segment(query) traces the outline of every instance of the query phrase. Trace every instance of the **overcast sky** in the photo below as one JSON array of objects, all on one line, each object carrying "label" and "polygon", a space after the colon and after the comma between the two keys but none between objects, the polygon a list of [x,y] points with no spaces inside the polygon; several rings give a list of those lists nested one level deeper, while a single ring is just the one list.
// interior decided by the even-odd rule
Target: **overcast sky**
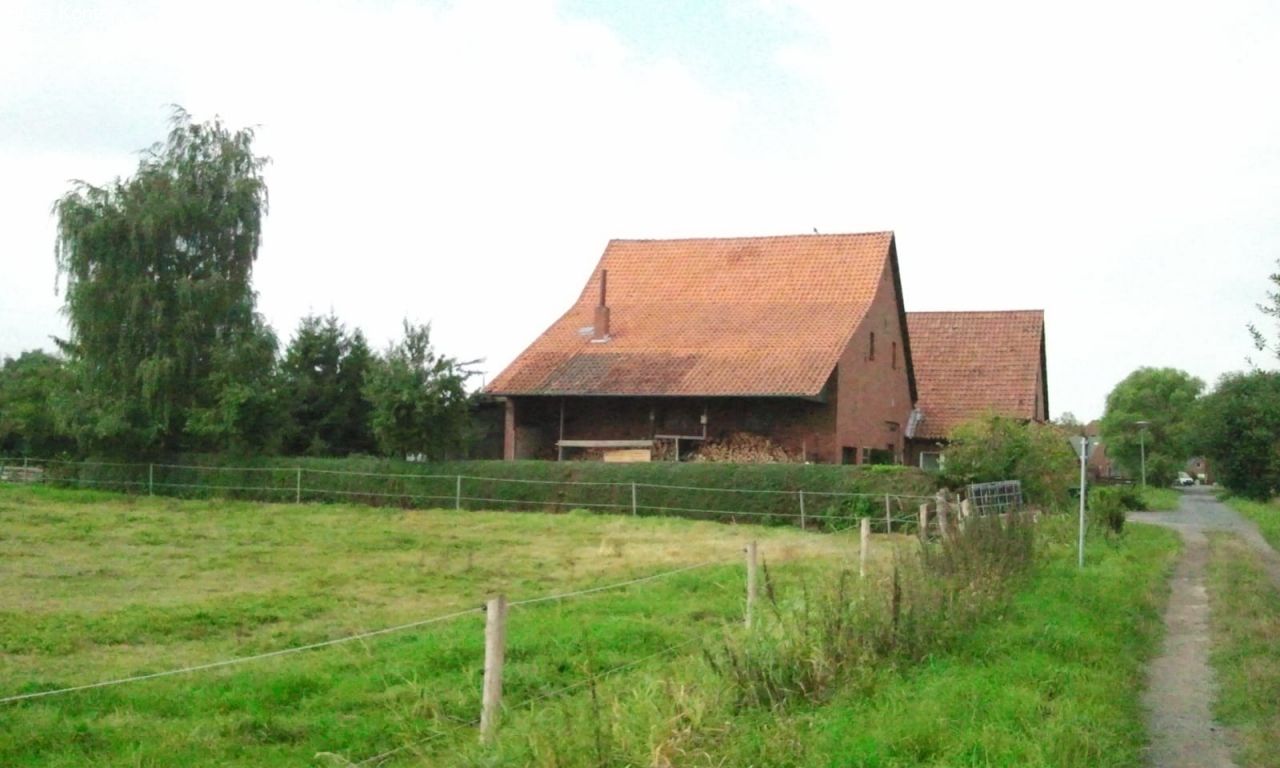
[{"label": "overcast sky", "polygon": [[271,207],[254,278],[261,309],[285,343],[304,313],[332,311],[381,347],[398,334],[402,317],[432,324],[437,348],[462,358],[482,357],[490,379],[573,302],[609,239],[896,231],[907,310],[1046,309],[1051,413],[1098,417],[1109,389],[1138,365],[1182,367],[1211,383],[1253,353],[1245,325],[1257,321],[1280,243],[1280,3],[1228,2],[923,3],[804,0],[683,1],[345,2],[3,0],[0,4],[0,357],[43,346],[65,331],[55,277],[51,205],[75,177],[99,184],[134,171],[139,150],[164,137],[170,104],[183,104],[198,120],[219,114],[233,127],[257,125],[257,149],[267,155]]}]

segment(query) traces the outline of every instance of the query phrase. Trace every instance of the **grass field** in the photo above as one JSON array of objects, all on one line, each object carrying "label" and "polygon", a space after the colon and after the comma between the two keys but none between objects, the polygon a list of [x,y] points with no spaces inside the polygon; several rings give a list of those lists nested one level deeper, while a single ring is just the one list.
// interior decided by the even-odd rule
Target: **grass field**
[{"label": "grass field", "polygon": [[1280,504],[1277,499],[1269,502],[1262,502],[1236,497],[1226,498],[1226,503],[1238,512],[1254,522],[1258,527],[1261,533],[1275,550],[1280,551]]},{"label": "grass field", "polygon": [[1234,536],[1220,535],[1211,538],[1211,557],[1209,567],[1209,589],[1213,608],[1212,623],[1213,647],[1212,662],[1218,677],[1220,691],[1214,714],[1237,733],[1236,760],[1240,768],[1280,768],[1280,707],[1280,648],[1275,640],[1280,636],[1280,594],[1269,581],[1256,552]]},{"label": "grass field", "polygon": [[1172,488],[1149,487],[1140,489],[1147,511],[1172,511],[1177,510],[1181,496],[1180,491]]},{"label": "grass field", "polygon": [[[1143,661],[1156,646],[1159,607],[1177,539],[1168,532],[1134,525],[1121,540],[1090,539],[1087,571],[1075,571],[1070,519],[1045,522],[1037,565],[1012,600],[965,637],[916,666],[887,665],[827,700],[773,709],[744,708],[702,655],[740,624],[743,599],[742,543],[758,538],[779,602],[802,602],[827,573],[856,564],[856,538],[665,519],[603,516],[475,513],[160,500],[71,492],[0,489],[0,697],[299,645],[470,607],[498,589],[515,599],[598,585],[703,562],[725,563],[616,591],[515,609],[510,616],[504,728],[497,747],[481,749],[471,722],[478,715],[483,621],[478,615],[363,641],[211,671],[0,705],[0,765],[350,765],[394,749],[383,765],[520,766],[1136,765],[1144,738],[1138,704]],[[882,568],[890,547],[878,546]]]},{"label": "grass field", "polygon": [[[509,632],[507,700],[518,703],[581,680],[589,671],[614,667],[741,620],[744,592],[741,547],[748,538],[759,539],[762,555],[780,576],[829,567],[856,555],[856,539],[777,528],[740,527],[657,518],[387,510],[333,505],[270,505],[237,502],[155,500],[78,491],[0,488],[0,697],[109,679],[301,645],[476,606],[498,590],[515,599],[604,584],[708,561],[717,565],[617,592],[513,610]],[[361,642],[211,671],[0,705],[0,765],[298,765],[326,752],[358,759],[437,734],[452,735],[478,714],[483,618],[471,617]]]}]

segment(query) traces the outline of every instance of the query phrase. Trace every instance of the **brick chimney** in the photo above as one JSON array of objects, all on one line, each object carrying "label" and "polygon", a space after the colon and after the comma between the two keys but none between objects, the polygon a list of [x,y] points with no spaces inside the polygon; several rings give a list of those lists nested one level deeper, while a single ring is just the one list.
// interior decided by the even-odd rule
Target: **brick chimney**
[{"label": "brick chimney", "polygon": [[596,307],[594,313],[593,333],[592,342],[605,342],[609,340],[610,326],[610,311],[607,305],[607,270],[602,269],[600,277],[600,296],[599,303]]}]

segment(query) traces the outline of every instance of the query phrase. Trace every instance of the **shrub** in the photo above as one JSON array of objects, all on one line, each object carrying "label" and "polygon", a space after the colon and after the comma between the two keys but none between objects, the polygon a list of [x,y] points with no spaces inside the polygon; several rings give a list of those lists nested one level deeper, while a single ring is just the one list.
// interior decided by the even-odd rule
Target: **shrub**
[{"label": "shrub", "polygon": [[1064,508],[1069,502],[1069,489],[1074,487],[1078,464],[1064,431],[1059,427],[990,414],[961,424],[953,431],[944,455],[943,483],[955,489],[971,483],[1016,480],[1021,481],[1024,497],[1029,504],[1051,510]]},{"label": "shrub", "polygon": [[1136,488],[1121,486],[1091,488],[1088,495],[1088,506],[1092,522],[1110,533],[1118,535],[1123,533],[1127,511],[1139,511],[1145,509],[1145,502],[1140,492]]}]

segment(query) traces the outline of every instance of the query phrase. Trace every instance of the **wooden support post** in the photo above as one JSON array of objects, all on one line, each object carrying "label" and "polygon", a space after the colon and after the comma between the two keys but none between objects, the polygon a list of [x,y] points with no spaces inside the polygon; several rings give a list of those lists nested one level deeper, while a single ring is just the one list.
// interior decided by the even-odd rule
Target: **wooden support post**
[{"label": "wooden support post", "polygon": [[962,531],[966,526],[972,514],[972,507],[970,499],[965,499],[961,501],[960,508],[960,527]]},{"label": "wooden support post", "polygon": [[631,509],[633,516],[638,515],[637,496],[637,487],[635,482],[631,482]]},{"label": "wooden support post", "polygon": [[493,743],[497,735],[501,706],[503,668],[505,653],[505,627],[507,608],[507,602],[504,595],[499,594],[486,602],[485,653],[483,673],[482,706],[480,725],[480,734],[482,743],[488,745]]},{"label": "wooden support post", "polygon": [[919,524],[918,533],[922,542],[927,541],[928,533],[929,509],[928,503],[920,504],[919,511]]},{"label": "wooden support post", "polygon": [[746,598],[745,625],[748,630],[752,627],[754,609],[757,595],[757,541],[750,541],[745,548],[746,558],[746,587],[747,593]]},{"label": "wooden support post", "polygon": [[860,547],[859,570],[860,577],[865,577],[869,552],[871,528],[870,524],[872,520],[868,517],[861,518],[860,533]]},{"label": "wooden support post", "polygon": [[803,490],[798,491],[800,521],[800,526],[802,530],[806,528],[806,514],[804,494]]},{"label": "wooden support post", "polygon": [[455,493],[455,510],[461,510],[462,485],[463,477],[459,474],[456,478]]},{"label": "wooden support post", "polygon": [[148,479],[148,495],[153,497],[154,475],[154,464],[149,464]]},{"label": "wooden support post", "polygon": [[946,539],[950,538],[949,522],[948,517],[948,503],[944,497],[940,497],[937,506],[938,525],[942,539]]},{"label": "wooden support post", "polygon": [[295,502],[299,504],[301,500],[302,478],[302,468],[299,466],[296,470],[295,500]]}]

